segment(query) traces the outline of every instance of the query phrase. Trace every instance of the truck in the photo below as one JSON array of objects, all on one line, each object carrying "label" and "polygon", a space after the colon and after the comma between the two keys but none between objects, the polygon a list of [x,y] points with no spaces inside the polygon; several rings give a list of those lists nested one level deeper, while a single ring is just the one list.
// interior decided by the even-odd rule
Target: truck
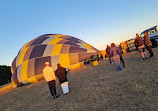
[{"label": "truck", "polygon": [[141,31],[140,37],[143,37],[144,39],[144,32],[147,32],[149,37],[150,37],[150,41],[152,42],[152,47],[154,47],[152,48],[157,47],[158,41],[158,25],[155,26],[143,31],[142,33]]}]

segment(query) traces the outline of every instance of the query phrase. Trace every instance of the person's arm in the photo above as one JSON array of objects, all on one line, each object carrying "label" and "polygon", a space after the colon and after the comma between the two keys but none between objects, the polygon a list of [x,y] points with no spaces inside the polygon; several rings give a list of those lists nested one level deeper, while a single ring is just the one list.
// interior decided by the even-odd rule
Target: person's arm
[{"label": "person's arm", "polygon": [[67,72],[65,68],[65,74],[67,77]]},{"label": "person's arm", "polygon": [[53,75],[54,80],[56,80],[56,76],[52,68],[51,67],[51,71]]},{"label": "person's arm", "polygon": [[106,55],[108,52],[106,47],[106,49]]},{"label": "person's arm", "polygon": [[150,42],[150,37],[148,35],[148,39]]},{"label": "person's arm", "polygon": [[134,43],[135,43],[136,46],[137,44],[137,40],[136,38]]},{"label": "person's arm", "polygon": [[145,35],[144,38],[143,42],[145,45],[146,39]]},{"label": "person's arm", "polygon": [[119,55],[121,56],[122,54],[121,50],[122,49],[118,48]]}]

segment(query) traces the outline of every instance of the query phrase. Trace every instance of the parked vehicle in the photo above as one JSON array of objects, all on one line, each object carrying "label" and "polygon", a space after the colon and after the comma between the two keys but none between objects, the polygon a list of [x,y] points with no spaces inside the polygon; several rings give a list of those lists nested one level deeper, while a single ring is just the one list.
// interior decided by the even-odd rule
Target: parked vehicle
[{"label": "parked vehicle", "polygon": [[122,51],[124,54],[128,52],[130,52],[136,50],[135,43],[134,45],[135,39],[131,39],[120,43],[120,47]]},{"label": "parked vehicle", "polygon": [[144,37],[144,32],[147,32],[149,36],[152,43],[152,47],[157,47],[158,39],[158,25],[155,26],[143,31],[140,35],[142,37]]}]

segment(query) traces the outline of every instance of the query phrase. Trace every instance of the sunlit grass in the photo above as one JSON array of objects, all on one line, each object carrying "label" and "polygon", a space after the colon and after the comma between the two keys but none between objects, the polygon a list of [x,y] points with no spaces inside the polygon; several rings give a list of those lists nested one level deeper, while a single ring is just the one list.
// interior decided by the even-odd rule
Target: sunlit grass
[{"label": "sunlit grass", "polygon": [[146,60],[142,62],[140,60],[140,55],[138,52],[134,52],[124,55],[123,56],[126,66],[121,72],[117,72],[114,65],[109,64],[108,60],[99,61],[99,65],[94,67],[92,65],[86,66],[70,71],[68,75],[69,83],[70,93],[63,96],[61,88],[57,81],[57,93],[61,95],[58,99],[52,100],[47,84],[43,81],[18,88],[9,93],[3,94],[5,95],[0,96],[0,110],[7,111],[19,111],[23,110],[36,111],[52,111],[50,110],[57,111],[91,111],[95,110],[100,111],[156,111],[158,107],[158,55],[158,47],[154,49],[154,57],[150,59]]}]

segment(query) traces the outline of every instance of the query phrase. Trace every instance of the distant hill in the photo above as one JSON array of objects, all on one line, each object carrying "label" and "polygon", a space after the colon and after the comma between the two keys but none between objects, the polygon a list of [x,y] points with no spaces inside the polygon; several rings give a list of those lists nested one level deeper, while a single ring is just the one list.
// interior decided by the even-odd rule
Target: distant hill
[{"label": "distant hill", "polygon": [[11,82],[11,75],[12,77],[11,71],[11,67],[10,66],[0,65],[0,85],[6,84],[10,82]]}]

